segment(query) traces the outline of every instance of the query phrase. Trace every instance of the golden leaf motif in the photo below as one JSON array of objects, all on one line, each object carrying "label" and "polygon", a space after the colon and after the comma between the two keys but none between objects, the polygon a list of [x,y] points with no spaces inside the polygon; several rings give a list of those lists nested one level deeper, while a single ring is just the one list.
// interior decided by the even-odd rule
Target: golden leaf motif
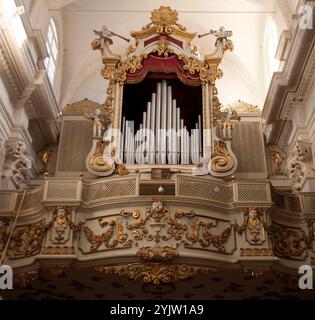
[{"label": "golden leaf motif", "polygon": [[309,238],[302,229],[290,227],[274,223],[270,226],[269,231],[271,236],[273,251],[275,255],[281,257],[296,260],[303,260],[307,257],[308,253],[308,248],[310,240]]},{"label": "golden leaf motif", "polygon": [[17,256],[29,256],[34,255],[39,253],[41,249],[44,236],[46,231],[45,220],[42,220],[38,222],[30,225],[18,227],[15,230],[12,237],[12,243],[10,246],[12,253]]},{"label": "golden leaf motif", "polygon": [[143,247],[138,250],[137,255],[138,256],[143,260],[171,260],[180,255],[176,252],[176,248],[165,246],[155,245],[157,246],[151,247]]},{"label": "golden leaf motif", "polygon": [[214,268],[206,268],[183,265],[171,265],[156,263],[152,264],[130,264],[121,266],[107,267],[96,267],[95,270],[102,273],[122,276],[126,276],[130,279],[137,281],[141,280],[145,283],[152,283],[156,285],[163,283],[177,282],[178,281],[192,278],[198,275],[205,275],[211,272],[215,272],[218,270]]},{"label": "golden leaf motif", "polygon": [[127,175],[129,172],[127,168],[124,164],[117,164],[115,169],[115,173],[122,176],[125,175]]},{"label": "golden leaf motif", "polygon": [[39,275],[39,272],[37,271],[30,271],[28,272],[18,273],[14,278],[14,285],[19,288],[24,288],[28,287],[31,283],[33,281],[37,279]]},{"label": "golden leaf motif", "polygon": [[221,116],[221,108],[222,106],[219,100],[218,95],[218,91],[216,87],[214,87],[213,90],[212,102],[213,108],[213,112],[212,125],[215,126],[217,125],[218,120],[220,120]]},{"label": "golden leaf motif", "polygon": [[[99,235],[95,235],[93,231],[87,226],[83,228],[86,238],[91,245],[90,248],[91,251],[96,251],[100,246],[104,244],[106,248],[115,248],[119,244],[123,244],[123,247],[131,247],[131,242],[127,241],[128,235],[124,233],[122,224],[118,220],[114,221],[115,220],[109,220],[111,221],[106,221],[102,223],[100,222],[101,227],[110,226],[106,231]],[[111,239],[115,236],[113,240]]]},{"label": "golden leaf motif", "polygon": [[141,29],[146,30],[152,27],[152,26],[156,27],[156,32],[159,33],[164,33],[171,34],[175,28],[185,32],[186,28],[185,27],[177,23],[178,19],[178,14],[176,10],[172,10],[169,6],[160,6],[160,8],[155,10],[151,12],[151,23],[150,23]]},{"label": "golden leaf motif", "polygon": [[133,55],[128,58],[123,62],[118,63],[116,66],[106,66],[103,68],[101,73],[104,78],[109,80],[118,82],[122,84],[126,81],[128,72],[133,73],[142,68],[142,60],[147,57],[147,55],[143,55],[137,56]]},{"label": "golden leaf motif", "polygon": [[158,48],[157,48],[152,52],[157,52],[158,56],[162,56],[168,57],[168,55],[173,53],[173,51],[168,48],[168,41],[166,39],[162,38],[158,41]]},{"label": "golden leaf motif", "polygon": [[195,73],[199,73],[199,77],[202,83],[202,84],[211,83],[209,84],[214,84],[216,80],[217,79],[221,78],[223,74],[222,70],[221,70],[217,68],[217,64],[213,64],[211,65],[206,62],[201,61],[196,58],[190,57],[188,57],[184,55],[179,55],[178,58],[184,62],[183,69],[188,71],[190,74],[194,75]]},{"label": "golden leaf motif", "polygon": [[257,278],[263,275],[268,271],[265,267],[261,266],[259,266],[252,268],[246,267],[242,270],[246,273],[252,278]]}]

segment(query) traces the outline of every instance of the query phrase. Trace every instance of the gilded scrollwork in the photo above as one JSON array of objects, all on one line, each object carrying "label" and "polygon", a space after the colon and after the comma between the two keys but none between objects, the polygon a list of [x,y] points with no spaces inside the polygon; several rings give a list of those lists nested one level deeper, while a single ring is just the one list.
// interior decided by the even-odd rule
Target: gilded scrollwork
[{"label": "gilded scrollwork", "polygon": [[128,235],[124,231],[123,225],[121,219],[115,219],[117,220],[104,221],[101,219],[99,219],[99,224],[101,228],[108,228],[104,232],[97,236],[88,226],[84,226],[83,229],[86,238],[91,245],[90,248],[91,251],[97,251],[100,246],[103,245],[107,248],[115,248],[121,243],[123,247],[127,248],[131,247],[131,242],[128,238]]},{"label": "gilded scrollwork", "polygon": [[152,51],[155,52],[160,56],[168,57],[168,55],[173,53],[173,51],[168,48],[168,42],[165,38],[161,38],[158,42],[158,47]]},{"label": "gilded scrollwork", "polygon": [[146,58],[148,56],[145,54],[137,56],[133,55],[128,57],[125,61],[121,62],[119,62],[115,65],[109,65],[105,64],[105,67],[102,69],[101,74],[105,79],[109,79],[111,84],[117,82],[121,84],[121,85],[126,81],[128,72],[133,73],[142,68],[142,60]]},{"label": "gilded scrollwork", "polygon": [[[194,211],[185,211],[178,208],[173,214],[164,205],[163,201],[159,199],[154,199],[151,207],[147,209],[145,215],[140,209],[128,210],[121,210],[119,218],[107,220],[99,220],[99,224],[105,231],[100,234],[95,234],[93,230],[86,224],[83,229],[87,240],[90,244],[90,251],[97,251],[103,244],[105,249],[137,247],[142,243],[154,242],[159,245],[146,247],[147,251],[150,247],[156,254],[158,249],[163,247],[163,243],[167,242],[167,246],[171,246],[174,248],[181,246],[192,249],[196,248],[219,252],[226,254],[230,254],[234,252],[235,248],[231,248],[233,240],[231,237],[235,227],[227,221],[212,219],[209,221],[205,219],[200,220]],[[211,231],[216,229],[221,230],[217,235]],[[140,251],[142,256],[147,256],[143,250]],[[227,243],[229,249],[226,248]]]},{"label": "gilded scrollwork", "polygon": [[214,146],[214,150],[211,156],[211,160],[210,163],[211,167],[211,171],[217,173],[227,172],[231,170],[234,166],[235,165],[234,160],[230,152],[227,148],[226,142],[222,139],[220,139],[216,141]]},{"label": "gilded scrollwork", "polygon": [[216,87],[214,85],[212,95],[212,108],[213,112],[212,121],[212,125],[214,128],[217,124],[218,120],[220,120],[221,116],[221,108],[222,106],[219,100],[218,95],[218,91]]},{"label": "gilded scrollwork", "polygon": [[172,260],[179,255],[175,248],[168,246],[163,246],[157,245],[153,247],[144,247],[140,248],[137,252],[137,256],[138,256],[143,260],[149,261],[150,260]]},{"label": "gilded scrollwork", "polygon": [[121,266],[105,267],[96,267],[95,270],[102,273],[122,276],[126,276],[130,279],[137,281],[141,280],[145,283],[152,283],[158,285],[162,283],[166,283],[175,282],[192,278],[198,275],[205,275],[211,272],[215,272],[218,270],[214,268],[197,267],[185,265],[167,264],[154,263],[152,264],[137,264],[133,263],[135,264],[130,264]]},{"label": "gilded scrollwork", "polygon": [[129,174],[129,172],[127,168],[124,164],[116,164],[115,172],[113,172],[119,175],[122,176]]},{"label": "gilded scrollwork", "polygon": [[199,73],[200,81],[201,79],[202,84],[211,83],[209,84],[214,84],[216,80],[220,78],[224,75],[223,74],[222,70],[218,69],[218,65],[216,64],[209,64],[211,63],[201,61],[196,58],[192,57],[189,57],[185,55],[179,55],[178,58],[184,62],[183,67],[183,69],[188,71],[189,73],[193,75],[197,73]]},{"label": "gilded scrollwork", "polygon": [[258,266],[254,267],[245,267],[243,268],[243,272],[247,273],[251,278],[257,278],[264,275],[264,274],[269,270],[265,268],[267,267],[261,266]]},{"label": "gilded scrollwork", "polygon": [[151,23],[148,24],[141,29],[146,30],[153,26],[156,28],[156,32],[159,33],[165,33],[170,34],[173,32],[174,28],[177,28],[182,31],[184,31],[187,29],[185,27],[177,23],[178,19],[178,14],[176,10],[172,10],[169,6],[160,6],[160,8],[155,10],[151,12]]},{"label": "gilded scrollwork", "polygon": [[31,283],[31,282],[36,280],[37,278],[38,280],[39,272],[37,271],[28,271],[30,272],[26,272],[18,273],[14,278],[14,285],[19,288],[24,288],[28,287]]},{"label": "gilded scrollwork", "polygon": [[302,229],[287,226],[275,223],[274,223],[269,227],[269,231],[272,242],[273,251],[275,255],[284,258],[295,260],[304,260],[308,255],[309,242],[309,238]]},{"label": "gilded scrollwork", "polygon": [[14,256],[29,256],[37,254],[41,251],[43,240],[45,234],[47,229],[46,228],[45,221],[44,219],[36,223],[24,226],[16,227],[15,231],[13,232],[12,239],[10,246],[11,251]]},{"label": "gilded scrollwork", "polygon": [[108,146],[109,142],[107,141],[98,141],[96,144],[95,150],[91,156],[88,160],[88,169],[93,170],[93,171],[101,174],[104,173],[104,174],[108,172],[111,173],[114,169],[115,164],[114,163],[114,159],[105,152],[105,148]]}]

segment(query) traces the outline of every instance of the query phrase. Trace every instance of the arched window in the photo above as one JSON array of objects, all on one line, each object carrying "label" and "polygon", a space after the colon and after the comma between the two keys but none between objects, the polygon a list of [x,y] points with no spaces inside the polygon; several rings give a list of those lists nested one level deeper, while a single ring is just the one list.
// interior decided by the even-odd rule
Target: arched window
[{"label": "arched window", "polygon": [[279,67],[279,62],[275,57],[279,39],[278,40],[278,35],[276,23],[272,17],[269,17],[267,23],[266,22],[265,37],[265,52],[267,63],[267,76],[268,80],[270,80],[272,76],[273,72],[277,71]]},{"label": "arched window", "polygon": [[51,84],[55,83],[54,82],[56,71],[58,59],[58,51],[59,47],[56,26],[54,21],[51,17],[48,30],[47,39],[46,45],[49,56],[45,59],[45,64]]}]

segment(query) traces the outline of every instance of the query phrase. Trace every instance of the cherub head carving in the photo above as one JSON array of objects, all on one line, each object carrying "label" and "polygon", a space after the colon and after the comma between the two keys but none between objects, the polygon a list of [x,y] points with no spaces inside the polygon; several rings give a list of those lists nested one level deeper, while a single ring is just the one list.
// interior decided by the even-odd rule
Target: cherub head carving
[{"label": "cherub head carving", "polygon": [[162,200],[160,199],[153,199],[152,205],[151,208],[152,212],[159,213],[161,213],[162,212],[164,208],[164,204]]}]

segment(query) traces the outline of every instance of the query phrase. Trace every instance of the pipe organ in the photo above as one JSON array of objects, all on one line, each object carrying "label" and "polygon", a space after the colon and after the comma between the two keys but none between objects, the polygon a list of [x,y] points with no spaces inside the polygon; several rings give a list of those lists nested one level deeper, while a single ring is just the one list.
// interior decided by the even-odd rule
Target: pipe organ
[{"label": "pipe organ", "polygon": [[[295,270],[301,264],[315,264],[314,232],[315,228],[315,213],[314,192],[294,194],[283,191],[283,186],[292,184],[285,174],[286,163],[285,154],[276,146],[265,144],[259,108],[239,101],[221,110],[215,86],[216,79],[221,73],[217,67],[230,43],[227,37],[232,33],[223,29],[209,32],[217,37],[215,52],[201,58],[191,44],[196,34],[187,32],[177,21],[177,12],[164,6],[152,12],[151,23],[132,35],[137,41],[120,56],[109,51],[109,37],[114,34],[105,28],[96,33],[103,38],[93,41],[94,48],[101,50],[104,67],[101,74],[108,80],[107,97],[103,104],[86,99],[65,107],[60,118],[61,130],[58,146],[50,146],[39,155],[43,166],[41,174],[32,179],[24,191],[7,188],[0,190],[0,260],[14,268],[14,290],[0,291],[6,297],[33,298],[31,287],[38,292],[38,298],[78,298],[115,299],[115,295],[124,298],[134,291],[137,299],[167,298],[187,298],[192,291],[194,298],[219,297],[231,287],[230,279],[236,279],[243,298],[288,298],[288,281],[296,287],[298,291],[290,290],[290,297],[301,297]],[[17,186],[24,188],[29,178],[24,175],[30,161],[21,139],[27,138],[19,134],[7,141],[4,167],[5,179],[11,177]],[[215,287],[210,272],[216,272],[216,279],[223,279]],[[268,282],[271,291],[257,289]],[[245,118],[239,124],[237,110]],[[52,278],[56,289],[46,280]],[[116,280],[125,286],[113,285]],[[232,299],[235,290],[228,290]],[[204,288],[199,287],[201,282],[205,282]],[[299,143],[296,147],[307,148]]]},{"label": "pipe organ", "polygon": [[[93,115],[95,132],[99,132],[102,126],[100,119],[104,117],[108,123],[103,128],[113,128],[113,133],[103,138],[99,135],[93,137],[93,145],[86,159],[86,167],[90,173],[100,176],[107,176],[116,172],[115,166],[125,166],[128,172],[148,171],[153,165],[172,166],[172,170],[179,170],[200,175],[210,174],[217,177],[231,176],[237,167],[237,160],[231,148],[232,131],[237,115],[233,113],[224,116],[220,109],[215,82],[224,73],[218,68],[226,50],[233,50],[233,42],[227,38],[232,34],[223,28],[212,33],[217,39],[215,52],[201,56],[197,48],[192,42],[197,34],[188,32],[185,28],[177,23],[177,13],[169,8],[163,7],[152,12],[151,23],[140,31],[130,33],[136,40],[123,55],[114,54],[110,48],[112,41],[108,41],[108,34],[96,33],[101,37],[92,41],[92,49],[101,51],[104,67],[101,73],[109,82],[103,111]],[[217,136],[217,125],[223,126],[223,137]]]},{"label": "pipe organ", "polygon": [[127,165],[134,164],[199,164],[202,156],[202,135],[201,114],[198,115],[198,119],[193,128],[189,128],[181,116],[181,108],[178,104],[172,93],[172,86],[168,84],[167,80],[164,79],[156,84],[156,89],[151,95],[151,100],[147,101],[146,108],[142,115],[142,121],[137,128],[134,120],[128,119],[124,116],[122,122],[122,132],[120,144],[120,157]]}]

